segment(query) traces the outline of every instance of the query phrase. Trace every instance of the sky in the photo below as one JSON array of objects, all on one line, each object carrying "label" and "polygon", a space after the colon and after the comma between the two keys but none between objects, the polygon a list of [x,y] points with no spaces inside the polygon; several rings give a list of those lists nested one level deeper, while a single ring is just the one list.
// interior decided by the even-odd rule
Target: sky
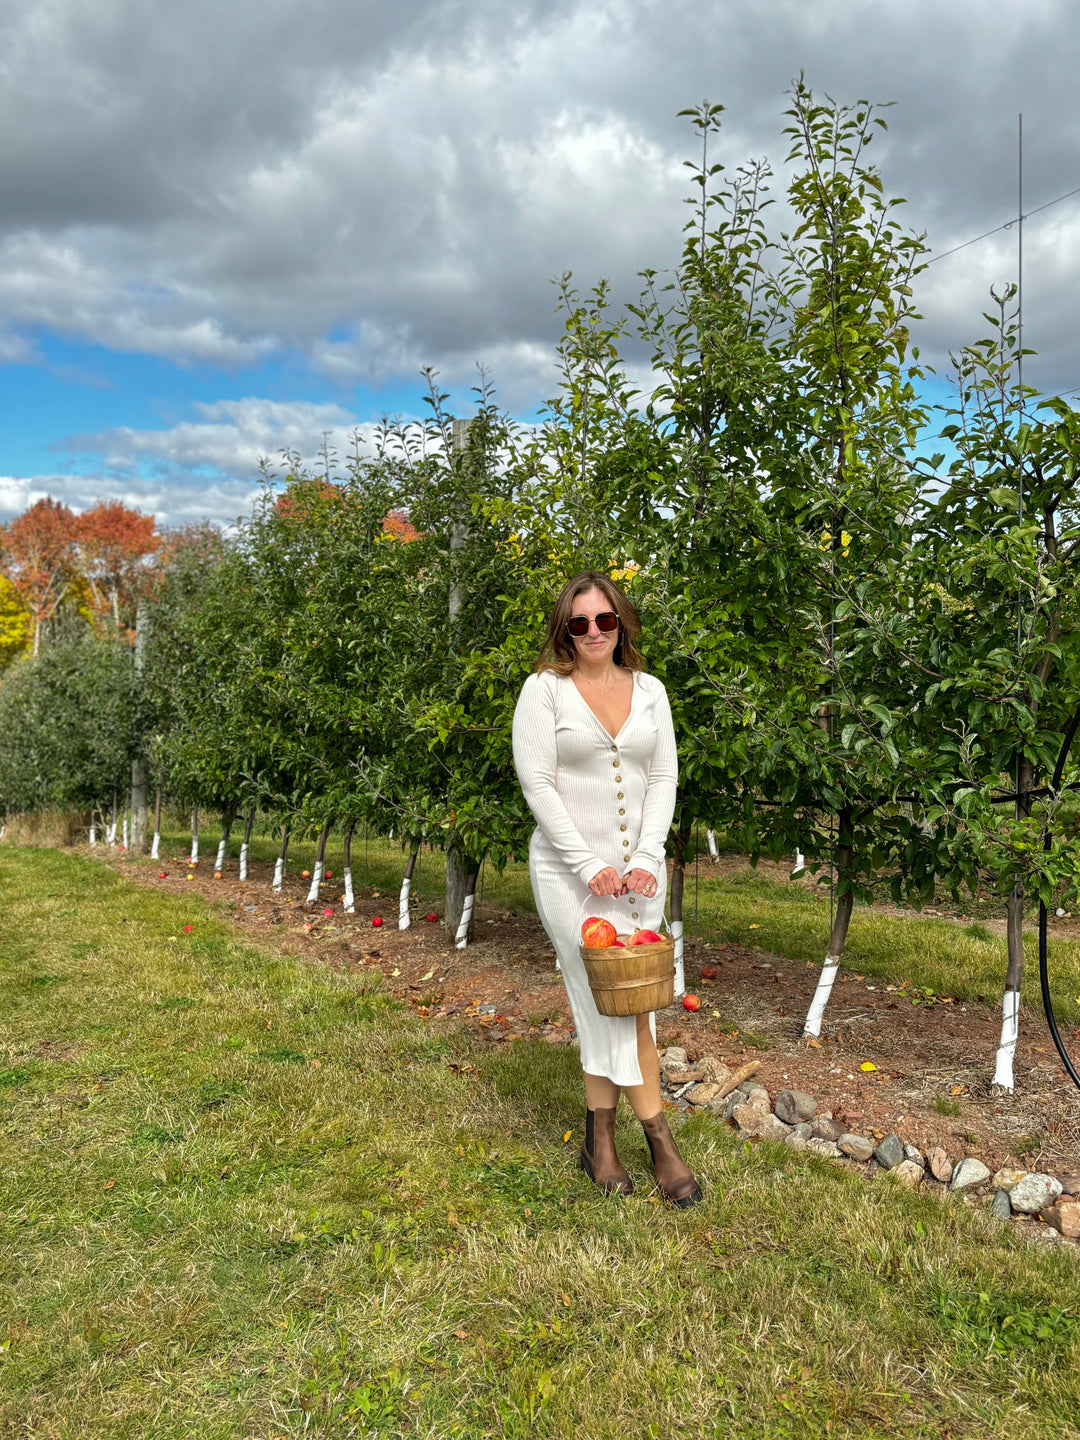
[{"label": "sky", "polygon": [[[504,406],[528,421],[552,392],[559,325],[552,279],[569,270],[583,289],[606,277],[619,301],[636,297],[640,269],[673,265],[679,252],[694,139],[679,111],[706,98],[727,108],[715,155],[729,166],[764,156],[783,172],[786,93],[795,75],[838,100],[888,102],[888,132],[873,147],[889,193],[906,197],[906,221],[940,254],[1017,216],[1017,115],[1023,112],[1025,213],[1080,186],[1080,110],[1075,101],[1080,8],[1068,0],[752,0],[228,0],[184,0],[0,0],[0,522],[47,493],[78,509],[114,496],[176,525],[206,517],[225,525],[247,510],[259,483],[258,461],[289,448],[313,457],[326,434],[339,452],[383,417],[422,414],[420,367],[432,365],[464,414],[478,363],[488,368]],[[1025,222],[1025,341],[1036,350],[1025,377],[1044,391],[1080,390],[1080,193]],[[989,287],[1017,279],[1015,226],[935,262],[919,280],[920,323],[912,337],[943,376],[949,352],[983,335]]]}]

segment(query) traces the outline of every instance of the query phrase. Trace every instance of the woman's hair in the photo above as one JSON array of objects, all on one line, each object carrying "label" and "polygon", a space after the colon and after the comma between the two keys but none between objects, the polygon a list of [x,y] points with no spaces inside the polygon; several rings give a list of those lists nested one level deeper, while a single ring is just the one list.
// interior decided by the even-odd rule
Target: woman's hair
[{"label": "woman's hair", "polygon": [[641,634],[641,624],[638,612],[632,601],[603,572],[587,571],[579,573],[566,582],[557,599],[549,619],[547,635],[535,668],[537,672],[552,670],[561,675],[568,675],[577,667],[578,659],[575,645],[566,628],[574,612],[574,602],[578,596],[594,588],[602,592],[619,618],[619,637],[613,656],[615,665],[635,671],[644,670],[644,660],[636,646]]}]

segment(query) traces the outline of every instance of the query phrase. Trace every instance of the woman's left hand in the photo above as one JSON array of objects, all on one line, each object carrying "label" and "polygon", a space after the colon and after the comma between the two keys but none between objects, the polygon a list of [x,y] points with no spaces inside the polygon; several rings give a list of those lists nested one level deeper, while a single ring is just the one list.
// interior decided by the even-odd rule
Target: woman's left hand
[{"label": "woman's left hand", "polygon": [[657,878],[646,870],[637,868],[628,872],[623,878],[622,894],[635,893],[647,898],[655,897],[657,890]]}]

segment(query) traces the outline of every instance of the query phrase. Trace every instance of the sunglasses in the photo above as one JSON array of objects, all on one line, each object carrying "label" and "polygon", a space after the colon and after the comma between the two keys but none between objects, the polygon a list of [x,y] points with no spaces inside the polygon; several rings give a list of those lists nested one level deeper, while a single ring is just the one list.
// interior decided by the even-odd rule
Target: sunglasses
[{"label": "sunglasses", "polygon": [[[613,612],[603,612],[594,617],[598,631],[602,633],[611,633],[619,627],[619,617]],[[574,637],[584,637],[589,633],[590,619],[586,616],[574,616],[567,623],[566,627],[568,634]]]}]

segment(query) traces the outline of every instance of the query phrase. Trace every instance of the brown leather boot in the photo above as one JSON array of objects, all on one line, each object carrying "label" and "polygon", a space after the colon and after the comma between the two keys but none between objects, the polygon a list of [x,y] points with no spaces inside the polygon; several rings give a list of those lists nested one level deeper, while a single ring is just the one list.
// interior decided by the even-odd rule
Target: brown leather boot
[{"label": "brown leather boot", "polygon": [[665,1200],[679,1208],[688,1208],[701,1202],[703,1198],[701,1190],[693,1174],[681,1157],[662,1110],[655,1116],[641,1122],[650,1150],[658,1186]]},{"label": "brown leather boot", "polygon": [[615,1148],[614,1135],[616,1107],[587,1110],[585,1142],[580,1152],[579,1167],[607,1193],[633,1194],[633,1181],[620,1162]]}]

